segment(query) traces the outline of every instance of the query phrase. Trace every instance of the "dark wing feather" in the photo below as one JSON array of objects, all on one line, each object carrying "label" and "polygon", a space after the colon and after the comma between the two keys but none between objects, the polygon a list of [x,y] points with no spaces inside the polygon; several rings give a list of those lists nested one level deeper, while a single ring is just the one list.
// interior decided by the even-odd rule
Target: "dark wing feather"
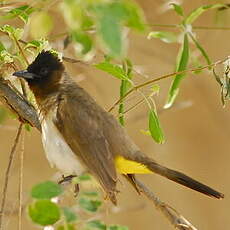
[{"label": "dark wing feather", "polygon": [[104,112],[84,90],[72,82],[72,84],[68,85],[65,90],[60,96],[60,99],[57,111],[56,121],[54,121],[60,132],[73,151],[88,169],[99,181],[111,199],[115,204],[116,200],[115,195],[117,178],[113,155],[110,150],[108,142],[105,137],[103,131],[103,114]]}]

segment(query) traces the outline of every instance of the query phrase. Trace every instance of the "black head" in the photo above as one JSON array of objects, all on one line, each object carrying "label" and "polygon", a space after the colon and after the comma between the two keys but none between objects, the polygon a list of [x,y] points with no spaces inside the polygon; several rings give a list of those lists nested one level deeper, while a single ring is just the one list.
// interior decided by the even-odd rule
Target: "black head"
[{"label": "black head", "polygon": [[24,70],[13,73],[14,77],[15,76],[21,77],[28,81],[29,84],[31,82],[35,83],[41,81],[48,80],[55,72],[64,71],[64,67],[62,63],[58,58],[58,57],[53,54],[49,51],[42,51],[36,58],[28,67],[27,70]]}]

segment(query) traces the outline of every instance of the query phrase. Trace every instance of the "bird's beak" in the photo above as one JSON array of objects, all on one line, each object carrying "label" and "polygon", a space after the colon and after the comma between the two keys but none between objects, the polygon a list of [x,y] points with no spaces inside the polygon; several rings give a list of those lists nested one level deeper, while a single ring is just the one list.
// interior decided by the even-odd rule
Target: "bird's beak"
[{"label": "bird's beak", "polygon": [[14,71],[13,76],[21,77],[25,79],[33,79],[37,77],[37,75],[29,72],[26,70],[22,70],[20,71],[15,72]]}]

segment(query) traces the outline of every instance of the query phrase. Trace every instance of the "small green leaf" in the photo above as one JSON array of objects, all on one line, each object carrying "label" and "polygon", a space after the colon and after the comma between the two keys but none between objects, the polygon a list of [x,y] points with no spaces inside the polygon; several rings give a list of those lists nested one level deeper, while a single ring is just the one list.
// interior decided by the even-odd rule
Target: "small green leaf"
[{"label": "small green leaf", "polygon": [[71,33],[71,37],[73,41],[78,43],[81,44],[82,47],[81,52],[83,55],[89,52],[92,48],[92,41],[88,34],[81,31],[74,31]]},{"label": "small green leaf", "polygon": [[208,56],[208,55],[204,49],[200,44],[190,32],[189,35],[196,46],[201,53],[205,59],[208,65],[212,64],[211,63],[211,61],[209,57]]},{"label": "small green leaf", "polygon": [[0,31],[7,33],[12,40],[17,39],[17,40],[21,39],[21,38],[23,34],[24,30],[20,28],[16,28],[12,26],[8,25],[3,25],[5,26],[0,27]]},{"label": "small green leaf", "polygon": [[98,197],[99,195],[99,193],[94,191],[89,191],[91,192],[83,192],[82,195],[89,197]]},{"label": "small green leaf", "polygon": [[109,74],[110,74],[115,77],[122,80],[128,80],[128,76],[127,78],[125,71],[119,66],[114,64],[112,64],[108,62],[102,62],[100,63],[99,63],[95,65],[94,66],[99,69]]},{"label": "small green leaf", "polygon": [[31,7],[27,5],[23,5],[25,6],[21,6],[13,9],[8,12],[8,13],[1,17],[1,19],[6,20],[12,19],[18,17],[25,23],[29,22],[28,21],[29,15],[36,9],[34,9]]},{"label": "small green leaf", "polygon": [[177,35],[175,33],[164,31],[153,31],[149,33],[148,38],[149,39],[153,38],[157,38],[163,41],[164,42],[169,43],[176,42],[177,40]]},{"label": "small green leaf", "polygon": [[151,89],[154,94],[158,94],[160,90],[160,86],[157,84],[153,84],[155,85],[152,85]]},{"label": "small green leaf", "polygon": [[91,175],[87,173],[85,173],[81,175],[76,177],[76,179],[82,182],[83,181],[88,181],[92,179]]},{"label": "small green leaf", "polygon": [[59,195],[63,193],[63,190],[60,185],[57,184],[51,181],[47,181],[45,182],[44,182],[34,186],[32,189],[31,194],[32,197],[38,199],[48,199],[59,196]]},{"label": "small green leaf", "polygon": [[128,27],[133,28],[139,31],[144,31],[146,29],[146,25],[144,17],[144,14],[142,10],[135,2],[131,1],[126,1],[125,0],[124,5],[127,11],[127,16],[126,23]]},{"label": "small green leaf", "polygon": [[173,8],[177,14],[183,17],[184,15],[184,13],[182,7],[180,5],[173,3],[169,4],[173,6]]},{"label": "small green leaf", "polygon": [[116,225],[112,225],[108,227],[108,230],[129,230],[128,227],[124,226]]},{"label": "small green leaf", "polygon": [[[179,72],[185,70],[188,64],[189,58],[189,46],[188,37],[186,33],[184,36],[184,40],[178,56],[177,61],[176,72]],[[168,108],[171,107],[174,102],[176,97],[179,92],[179,85],[182,79],[185,75],[186,74],[179,74],[175,76],[175,77],[170,88],[166,104],[165,104],[164,108]]]},{"label": "small green leaf", "polygon": [[48,48],[49,44],[49,42],[43,38],[37,40],[33,40],[27,43],[25,47],[25,49],[34,48],[36,48],[38,52],[40,52],[45,49]]},{"label": "small green leaf", "polygon": [[94,220],[87,222],[87,227],[100,230],[106,230],[106,225],[102,222],[99,220]]},{"label": "small green leaf", "polygon": [[80,207],[87,211],[92,212],[96,212],[98,209],[102,204],[102,202],[98,200],[92,200],[82,197],[79,199],[79,203]]},{"label": "small green leaf", "polygon": [[73,222],[77,220],[78,219],[76,213],[71,210],[71,209],[67,207],[63,207],[62,210],[66,220],[68,223],[71,222]]},{"label": "small green leaf", "polygon": [[165,141],[163,132],[157,115],[155,111],[154,110],[150,110],[149,115],[149,130],[153,139],[158,143],[163,144],[164,142]]},{"label": "small green leaf", "polygon": [[147,136],[151,136],[151,134],[149,130],[145,130],[141,129],[140,132],[145,135]]},{"label": "small green leaf", "polygon": [[28,213],[33,222],[34,222],[42,226],[52,225],[56,223],[60,218],[60,212],[59,207],[55,204],[48,200],[39,200],[29,205],[28,208]]},{"label": "small green leaf", "polygon": [[0,52],[4,50],[6,50],[2,42],[0,40]]},{"label": "small green leaf", "polygon": [[32,129],[31,125],[27,123],[23,125],[25,126],[24,127],[26,131],[30,132]]},{"label": "small green leaf", "polygon": [[220,8],[226,6],[226,4],[208,4],[210,5],[205,5],[197,8],[192,11],[184,20],[183,23],[186,24],[192,24],[200,15],[206,11],[211,9]]},{"label": "small green leaf", "polygon": [[0,60],[4,62],[5,63],[12,63],[14,60],[13,56],[11,55],[13,54],[11,54],[5,50],[2,50],[0,53]]},{"label": "small green leaf", "polygon": [[129,27],[137,30],[142,31],[146,28],[144,21],[144,17],[142,12],[140,8],[134,3],[130,1],[109,1],[103,2],[99,2],[95,4],[90,7],[90,12],[94,14],[97,18],[96,30],[97,34],[102,42],[102,47],[105,51],[105,52],[113,57],[118,58],[123,56],[125,51],[125,45],[122,27],[125,25]]},{"label": "small green leaf", "polygon": [[53,21],[50,15],[45,12],[46,11],[40,11],[42,12],[38,12],[31,17],[30,24],[30,35],[34,38],[42,38],[47,37],[47,36],[52,29],[53,27]]},{"label": "small green leaf", "polygon": [[73,224],[66,224],[68,225],[63,226],[65,225],[61,225],[57,227],[57,230],[76,230],[76,229]]}]

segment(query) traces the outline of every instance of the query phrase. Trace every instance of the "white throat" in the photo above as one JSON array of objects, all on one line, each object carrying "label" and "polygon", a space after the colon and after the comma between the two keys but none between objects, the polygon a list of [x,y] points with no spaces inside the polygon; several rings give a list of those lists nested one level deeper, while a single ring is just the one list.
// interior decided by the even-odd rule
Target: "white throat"
[{"label": "white throat", "polygon": [[62,173],[69,174],[74,174],[79,175],[86,171],[85,170],[83,166],[78,159],[69,146],[65,141],[58,130],[53,121],[54,121],[56,115],[57,114],[53,111],[48,114],[45,117],[42,121],[41,125],[42,127],[42,140],[46,156],[51,166],[51,167],[55,167],[59,169]]}]

